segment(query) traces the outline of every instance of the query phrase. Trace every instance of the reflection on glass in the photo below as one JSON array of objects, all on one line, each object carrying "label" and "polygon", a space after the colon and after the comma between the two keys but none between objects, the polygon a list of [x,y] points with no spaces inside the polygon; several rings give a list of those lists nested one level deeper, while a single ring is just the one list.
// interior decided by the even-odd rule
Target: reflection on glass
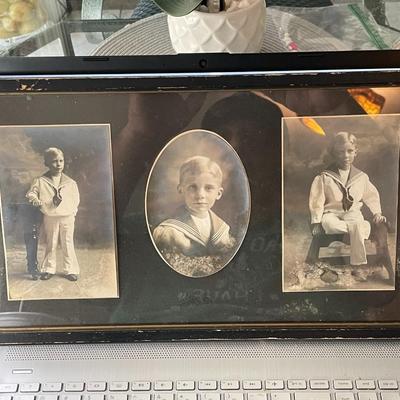
[{"label": "reflection on glass", "polygon": [[[0,56],[27,56],[40,57],[44,56],[131,55],[162,55],[175,53],[172,47],[167,22],[167,15],[151,0],[17,0],[0,0]],[[398,49],[400,45],[400,3],[396,1],[370,0],[352,2],[344,0],[272,0],[267,2],[267,14],[266,31],[261,52],[288,52],[372,50]]]}]

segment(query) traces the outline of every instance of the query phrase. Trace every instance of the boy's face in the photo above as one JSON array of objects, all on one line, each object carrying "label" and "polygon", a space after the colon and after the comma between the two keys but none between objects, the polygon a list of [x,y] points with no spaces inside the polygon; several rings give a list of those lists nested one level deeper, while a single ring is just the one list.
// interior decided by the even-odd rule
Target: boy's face
[{"label": "boy's face", "polygon": [[354,145],[350,143],[346,142],[346,143],[336,145],[333,150],[333,155],[335,159],[337,165],[340,169],[344,169],[345,170],[349,169],[353,162],[357,153],[357,151]]},{"label": "boy's face", "polygon": [[64,159],[63,155],[59,154],[61,155],[54,156],[47,162],[47,166],[51,175],[55,175],[59,174],[63,171],[64,167]]},{"label": "boy's face", "polygon": [[196,175],[191,175],[187,174],[183,177],[183,181],[178,186],[178,192],[182,194],[186,205],[191,214],[200,217],[206,217],[210,209],[212,208],[216,201],[222,197],[223,189],[219,180],[215,176],[208,172],[203,172]]}]

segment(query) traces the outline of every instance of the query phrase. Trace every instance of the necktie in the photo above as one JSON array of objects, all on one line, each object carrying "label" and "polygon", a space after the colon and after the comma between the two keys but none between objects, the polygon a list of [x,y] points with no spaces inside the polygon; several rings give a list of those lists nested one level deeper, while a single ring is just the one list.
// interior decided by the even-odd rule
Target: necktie
[{"label": "necktie", "polygon": [[58,207],[62,200],[62,197],[60,192],[61,188],[55,189],[57,188],[53,188],[55,193],[52,200],[55,207]]},{"label": "necktie", "polygon": [[339,186],[341,189],[343,195],[342,202],[343,207],[344,211],[348,211],[350,209],[354,202],[354,198],[350,195],[349,190],[349,188],[347,188],[339,184]]}]

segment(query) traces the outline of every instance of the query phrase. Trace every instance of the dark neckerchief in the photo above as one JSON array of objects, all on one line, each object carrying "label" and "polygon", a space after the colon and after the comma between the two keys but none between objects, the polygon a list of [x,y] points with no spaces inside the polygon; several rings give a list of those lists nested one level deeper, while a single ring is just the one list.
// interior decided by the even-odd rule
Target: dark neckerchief
[{"label": "dark neckerchief", "polygon": [[46,180],[50,181],[52,188],[54,192],[54,197],[53,195],[52,201],[55,207],[58,207],[62,201],[61,190],[61,184],[63,183],[63,179],[64,181],[66,177],[62,172],[60,179],[60,184],[58,188],[54,186],[51,180],[51,176],[49,172],[48,172],[43,175],[43,176],[49,179]]},{"label": "dark neckerchief", "polygon": [[352,206],[354,202],[354,198],[350,195],[349,190],[352,184],[358,176],[362,174],[362,172],[352,165],[350,166],[350,170],[348,178],[345,184],[341,181],[341,177],[339,172],[339,168],[335,165],[331,165],[322,172],[323,173],[332,177],[335,183],[337,184],[341,191],[343,196],[342,199],[342,206],[344,211],[348,211]]}]

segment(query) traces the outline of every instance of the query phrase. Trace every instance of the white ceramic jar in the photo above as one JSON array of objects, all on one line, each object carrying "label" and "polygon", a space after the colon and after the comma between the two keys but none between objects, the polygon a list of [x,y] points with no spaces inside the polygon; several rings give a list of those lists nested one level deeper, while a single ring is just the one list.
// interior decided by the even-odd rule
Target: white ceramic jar
[{"label": "white ceramic jar", "polygon": [[198,11],[193,11],[186,16],[178,17],[168,15],[168,24],[171,41],[174,50],[179,53],[218,52],[241,53],[256,53],[260,51],[264,37],[266,25],[266,11],[265,0],[255,0],[248,7],[240,8],[233,11],[224,11],[216,13],[210,13]]}]

